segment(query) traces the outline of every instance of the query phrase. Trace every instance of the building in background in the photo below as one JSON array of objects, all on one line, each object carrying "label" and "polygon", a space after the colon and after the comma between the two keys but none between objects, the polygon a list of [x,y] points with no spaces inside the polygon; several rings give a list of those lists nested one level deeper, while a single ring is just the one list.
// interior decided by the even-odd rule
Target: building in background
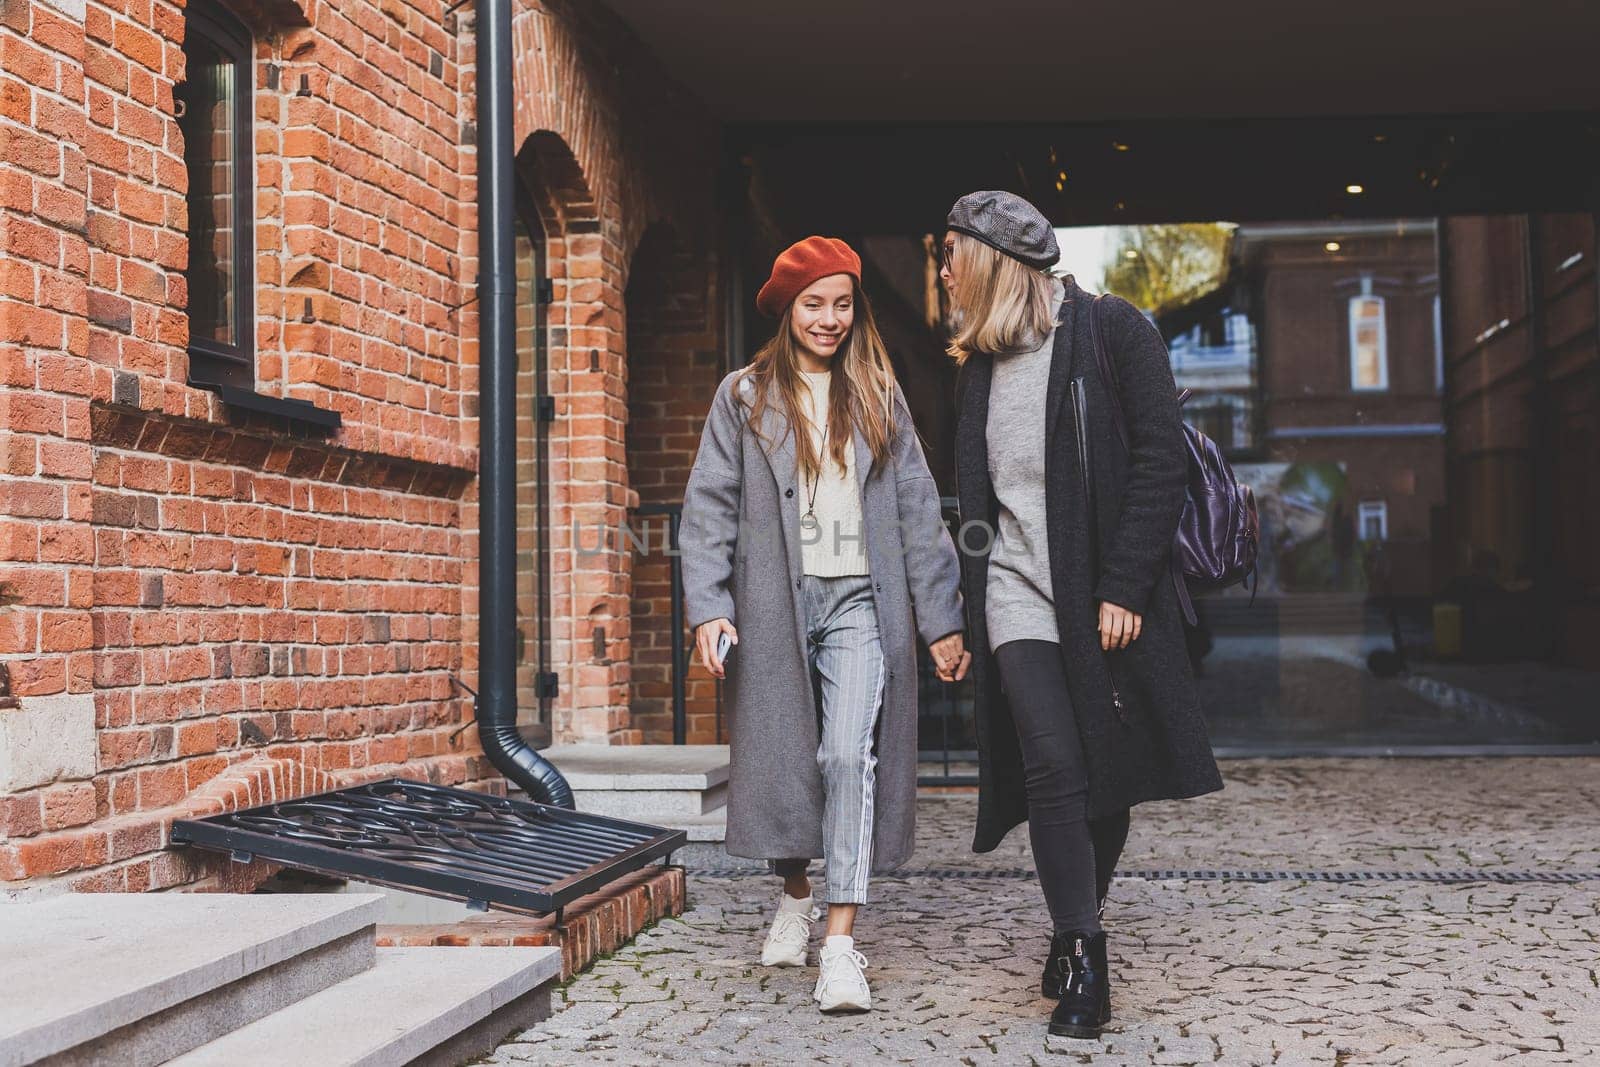
[{"label": "building in background", "polygon": [[[1374,592],[1423,599],[1438,591],[1429,545],[1435,514],[1444,501],[1443,371],[1434,224],[1431,220],[1248,224],[1234,228],[1226,274],[1215,289],[1160,316],[1178,386],[1192,390],[1184,416],[1221,445],[1257,490],[1266,528],[1263,576],[1265,592]],[[1383,546],[1382,574],[1377,573],[1376,546]]]}]

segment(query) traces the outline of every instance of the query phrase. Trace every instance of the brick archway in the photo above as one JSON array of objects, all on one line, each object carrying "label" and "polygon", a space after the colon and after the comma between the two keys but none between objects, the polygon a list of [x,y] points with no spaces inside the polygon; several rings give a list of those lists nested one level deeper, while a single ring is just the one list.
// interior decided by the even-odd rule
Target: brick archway
[{"label": "brick archway", "polygon": [[[620,554],[613,545],[589,552],[598,530],[618,528],[626,513],[622,435],[625,422],[616,270],[603,235],[602,207],[576,154],[560,134],[543,128],[528,135],[517,154],[517,177],[526,205],[537,218],[541,255],[523,257],[542,266],[544,278],[530,278],[529,301],[536,301],[545,344],[544,395],[552,401],[554,418],[546,427],[548,513],[546,531],[549,617],[542,621],[549,646],[549,666],[560,682],[548,723],[553,741],[584,740],[630,741],[626,709],[626,581]],[[519,509],[523,546],[531,555],[536,539],[534,508]],[[528,396],[529,443],[534,442],[532,377],[518,388]],[[576,541],[570,531],[585,531]]]},{"label": "brick archway", "polygon": [[570,235],[599,232],[600,226],[599,208],[581,164],[564,139],[554,131],[543,129],[532,132],[525,140],[517,154],[517,167],[520,179],[532,197],[546,232],[552,239],[562,239]]}]

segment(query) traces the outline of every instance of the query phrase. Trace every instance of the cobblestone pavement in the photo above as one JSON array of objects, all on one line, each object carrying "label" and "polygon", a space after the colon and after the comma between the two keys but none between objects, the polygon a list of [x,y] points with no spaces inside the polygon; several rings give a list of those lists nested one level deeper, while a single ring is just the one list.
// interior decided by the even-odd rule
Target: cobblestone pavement
[{"label": "cobblestone pavement", "polygon": [[1600,1061],[1600,879],[1562,883],[1561,876],[1600,873],[1600,760],[1230,762],[1225,793],[1183,805],[1147,805],[1138,810],[1123,870],[1244,868],[1446,875],[1455,871],[1525,872],[1544,881],[1452,884],[1416,880],[1348,882],[1119,878],[1106,915],[1113,959],[1115,1019],[1100,1042],[1046,1039],[1043,1022],[1051,1004],[1036,995],[1044,944],[1044,911],[1020,830],[997,852],[975,858],[967,850],[974,804],[970,794],[924,797],[918,852],[902,877],[874,881],[876,900],[858,923],[858,942],[869,958],[877,1009],[862,1017],[820,1018],[809,997],[814,970],[767,970],[753,964],[776,888],[760,876],[690,878],[691,909],[575,980],[558,997],[558,1015],[502,1046],[489,1062],[500,1064],[793,1063],[1399,1064],[1568,1063]]}]

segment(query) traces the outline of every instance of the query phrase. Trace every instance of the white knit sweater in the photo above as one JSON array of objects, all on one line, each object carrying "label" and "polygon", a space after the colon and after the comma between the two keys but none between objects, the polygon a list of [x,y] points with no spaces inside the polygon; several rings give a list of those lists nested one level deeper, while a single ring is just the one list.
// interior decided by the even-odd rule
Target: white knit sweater
[{"label": "white knit sweater", "polygon": [[[824,577],[868,574],[869,570],[865,549],[861,500],[853,447],[846,447],[843,468],[825,450],[822,454],[823,470],[814,480],[799,476],[799,511],[802,518],[801,537],[803,567],[805,574]],[[831,372],[802,372],[807,388],[801,393],[812,425],[813,448],[824,450]],[[819,525],[816,529],[806,530],[803,520],[810,507]]]}]

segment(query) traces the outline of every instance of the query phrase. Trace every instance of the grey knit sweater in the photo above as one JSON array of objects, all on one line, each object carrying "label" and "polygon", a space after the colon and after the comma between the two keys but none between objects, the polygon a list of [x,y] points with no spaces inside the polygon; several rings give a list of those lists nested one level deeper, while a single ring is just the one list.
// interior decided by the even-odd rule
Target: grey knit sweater
[{"label": "grey knit sweater", "polygon": [[[1028,639],[1058,642],[1046,528],[1045,471],[1046,392],[1054,341],[1054,332],[1030,350],[992,355],[993,369],[987,421],[988,465],[991,483],[999,504],[997,533],[988,568],[985,612],[991,650],[1009,641]],[[1058,318],[1064,288],[1057,282],[1052,316]]]}]

